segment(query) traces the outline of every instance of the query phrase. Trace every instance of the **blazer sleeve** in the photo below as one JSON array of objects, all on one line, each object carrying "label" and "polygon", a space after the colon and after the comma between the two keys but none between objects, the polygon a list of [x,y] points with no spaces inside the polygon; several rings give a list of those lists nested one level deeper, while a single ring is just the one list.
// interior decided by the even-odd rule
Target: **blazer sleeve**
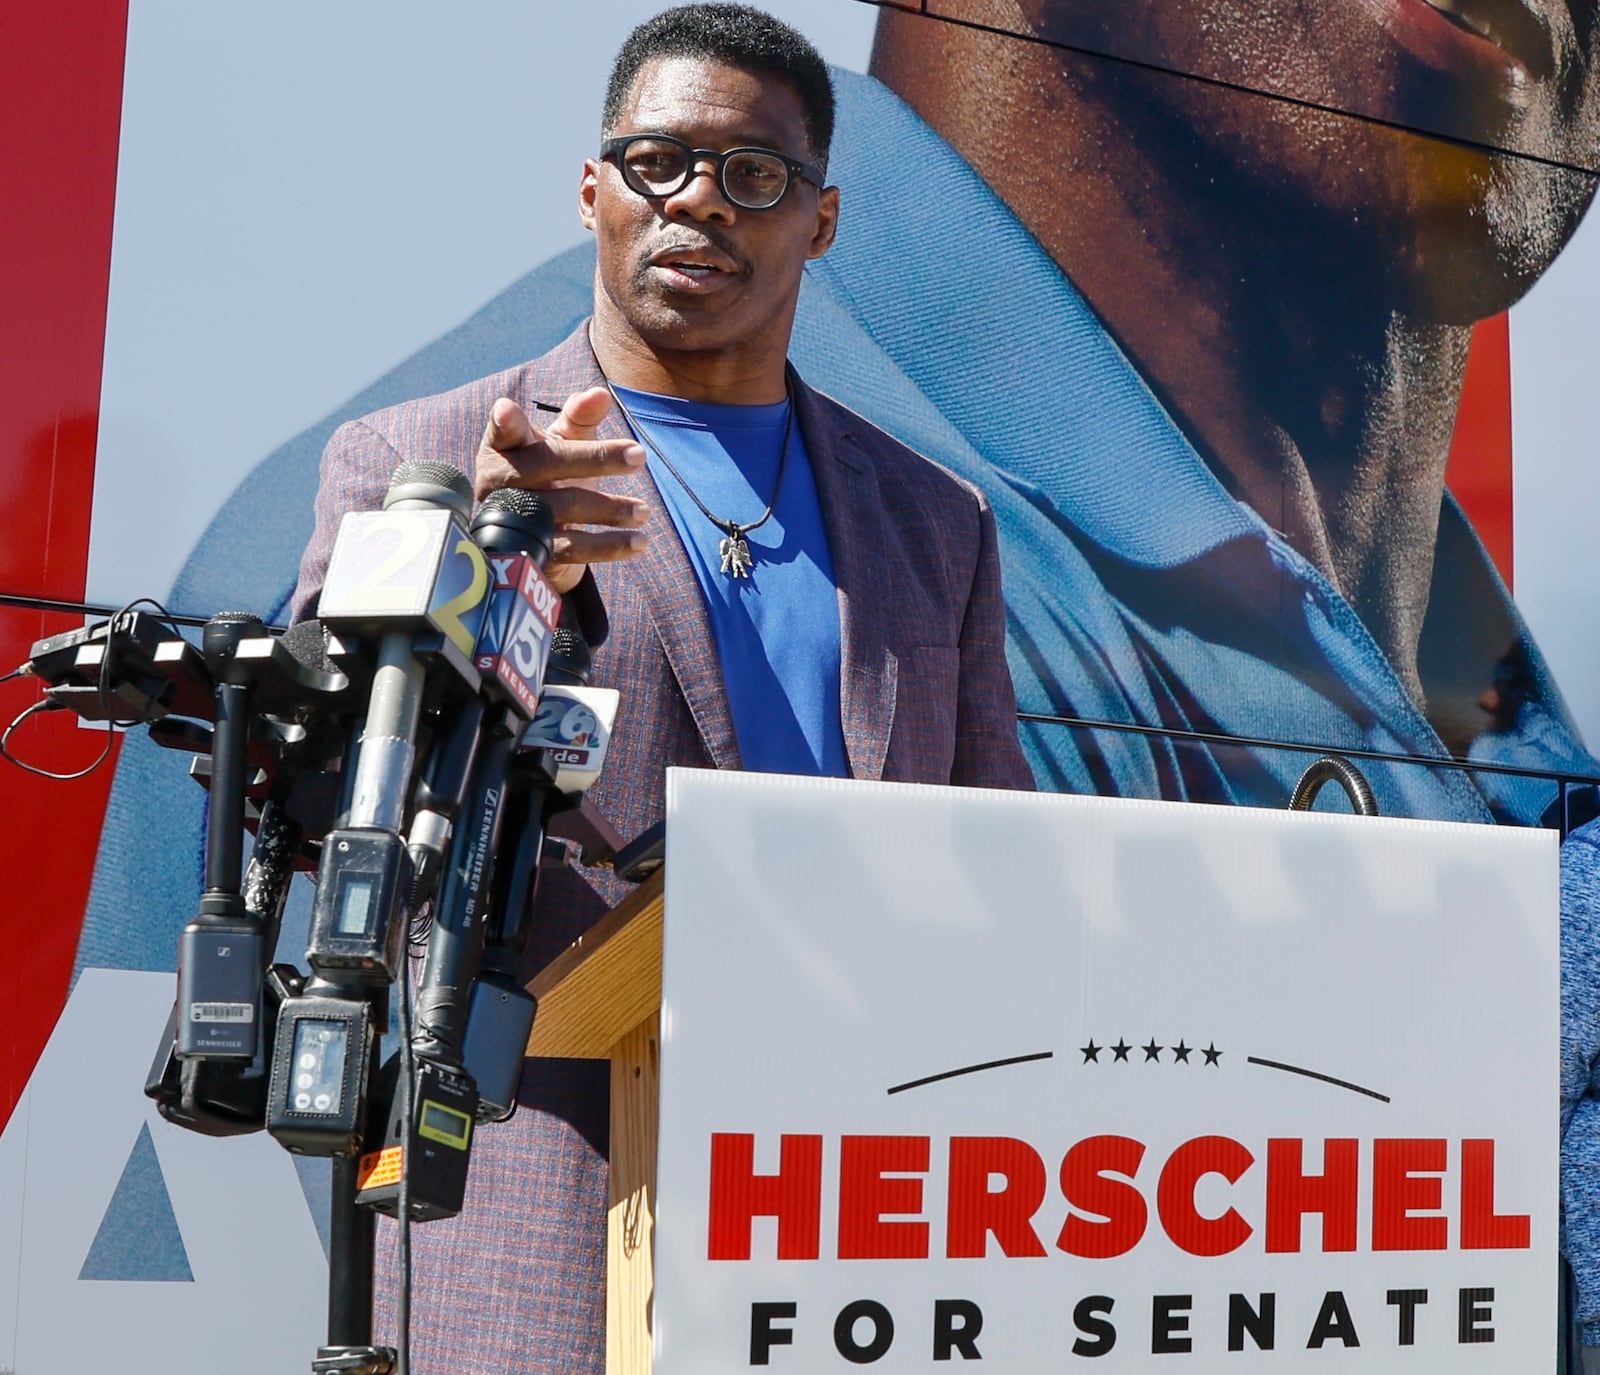
[{"label": "blazer sleeve", "polygon": [[973,487],[978,504],[979,545],[973,582],[962,625],[959,662],[957,735],[951,782],[958,785],[1033,790],[1036,785],[1020,744],[1015,693],[1006,656],[1006,619],[995,519],[985,496]]}]

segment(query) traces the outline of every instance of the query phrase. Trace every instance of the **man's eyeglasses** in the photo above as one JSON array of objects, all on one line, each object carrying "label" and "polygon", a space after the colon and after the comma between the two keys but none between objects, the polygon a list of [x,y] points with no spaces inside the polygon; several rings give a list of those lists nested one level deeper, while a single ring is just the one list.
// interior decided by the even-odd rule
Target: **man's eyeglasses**
[{"label": "man's eyeglasses", "polygon": [[659,134],[635,134],[608,139],[602,144],[601,159],[615,163],[629,189],[644,198],[674,196],[690,182],[702,162],[712,161],[717,185],[729,203],[747,210],[764,210],[778,205],[796,177],[822,188],[824,176],[816,167],[767,148],[743,147],[720,151],[694,148],[678,138]]}]

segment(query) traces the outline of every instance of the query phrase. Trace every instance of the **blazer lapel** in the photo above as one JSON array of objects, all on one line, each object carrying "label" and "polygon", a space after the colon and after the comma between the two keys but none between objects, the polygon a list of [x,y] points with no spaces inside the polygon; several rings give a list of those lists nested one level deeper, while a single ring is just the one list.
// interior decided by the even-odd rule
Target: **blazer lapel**
[{"label": "blazer lapel", "polygon": [[[716,768],[740,768],[741,761],[709,620],[694,572],[648,470],[604,480],[607,491],[643,501],[649,506],[651,539],[644,552],[617,569],[615,581],[627,580],[642,603],[708,754]],[[542,411],[558,407],[574,392],[605,383],[590,346],[585,325],[543,361],[550,363],[550,373],[531,379],[531,396]],[[597,430],[600,439],[625,439],[632,435],[615,405]]]},{"label": "blazer lapel", "polygon": [[795,378],[794,396],[812,465],[823,520],[828,534],[838,598],[841,644],[841,717],[846,750],[853,778],[875,780],[882,777],[893,721],[899,662],[889,643],[888,617],[895,600],[892,587],[884,585],[891,572],[882,559],[882,551],[891,547],[875,467],[855,436],[817,404],[815,392]]}]

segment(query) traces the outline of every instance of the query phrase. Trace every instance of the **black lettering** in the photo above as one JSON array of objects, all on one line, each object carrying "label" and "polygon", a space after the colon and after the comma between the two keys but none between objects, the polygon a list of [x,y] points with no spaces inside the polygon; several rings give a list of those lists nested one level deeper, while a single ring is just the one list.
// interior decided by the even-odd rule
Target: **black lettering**
[{"label": "black lettering", "polygon": [[1155,1295],[1152,1300],[1152,1327],[1151,1350],[1153,1354],[1186,1353],[1192,1351],[1192,1339],[1178,1334],[1187,1332],[1189,1327],[1188,1311],[1192,1307],[1193,1295]]},{"label": "black lettering", "polygon": [[1247,1332],[1259,1350],[1273,1350],[1275,1343],[1275,1293],[1267,1292],[1259,1295],[1257,1308],[1252,1308],[1246,1296],[1238,1293],[1229,1294],[1228,1351],[1242,1351]]},{"label": "black lettering", "polygon": [[1495,1296],[1495,1290],[1491,1287],[1479,1288],[1464,1288],[1459,1291],[1458,1326],[1458,1342],[1462,1344],[1481,1343],[1492,1343],[1495,1339],[1494,1327],[1488,1325],[1492,1317],[1491,1305]]},{"label": "black lettering", "polygon": [[1341,1291],[1327,1291],[1307,1344],[1308,1349],[1320,1348],[1329,1340],[1337,1338],[1347,1347],[1359,1347],[1360,1343],[1348,1306]]},{"label": "black lettering", "polygon": [[1387,1304],[1399,1307],[1398,1322],[1398,1345],[1407,1346],[1415,1344],[1415,1311],[1418,1306],[1428,1302],[1428,1291],[1424,1289],[1390,1290],[1387,1295]]},{"label": "black lettering", "polygon": [[[862,1299],[848,1304],[840,1311],[834,1326],[834,1339],[837,1350],[847,1360],[857,1364],[877,1362],[890,1348],[894,1335],[894,1326],[891,1314],[884,1305],[875,1301]],[[855,1343],[854,1325],[863,1317],[873,1324],[873,1336],[865,1346]]]},{"label": "black lettering", "polygon": [[983,1316],[978,1305],[970,1300],[951,1299],[934,1301],[934,1322],[933,1359],[937,1361],[949,1361],[953,1350],[959,1350],[962,1360],[982,1360],[975,1341],[982,1331]]},{"label": "black lettering", "polygon": [[793,1329],[773,1327],[774,1320],[782,1318],[793,1319],[797,1314],[797,1305],[793,1302],[756,1302],[752,1304],[750,1336],[750,1364],[763,1366],[770,1364],[770,1349],[776,1345],[792,1345],[794,1336]]},{"label": "black lettering", "polygon": [[1114,1347],[1117,1339],[1116,1327],[1105,1319],[1114,1308],[1114,1298],[1102,1295],[1094,1295],[1080,1299],[1074,1310],[1074,1322],[1078,1330],[1094,1340],[1086,1340],[1082,1337],[1075,1339],[1072,1350],[1074,1355],[1088,1357],[1106,1356]]}]

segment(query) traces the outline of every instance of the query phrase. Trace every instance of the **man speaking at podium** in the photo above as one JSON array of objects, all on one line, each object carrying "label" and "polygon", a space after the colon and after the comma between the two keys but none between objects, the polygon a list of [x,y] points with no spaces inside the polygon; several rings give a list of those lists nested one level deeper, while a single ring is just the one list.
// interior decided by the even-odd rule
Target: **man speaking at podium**
[{"label": "man speaking at podium", "polygon": [[[390,408],[340,427],[325,452],[315,534],[303,561],[295,615],[312,616],[341,515],[378,504],[394,466],[409,459],[451,458],[473,473],[478,498],[504,485],[540,490],[559,521],[550,570],[558,588],[591,609],[597,592],[609,612],[610,636],[596,654],[593,682],[622,691],[618,728],[593,800],[626,837],[662,816],[665,768],[678,765],[1021,788],[1033,786],[1018,740],[993,519],[982,494],[806,385],[786,362],[803,267],[831,246],[841,206],[825,175],[835,109],[828,70],[808,41],[775,19],[738,5],[693,5],[666,12],[637,29],[620,52],[604,107],[601,150],[583,166],[578,213],[598,244],[593,318],[544,357],[444,394]],[[528,1062],[517,1116],[481,1135],[463,1215],[414,1234],[417,1370],[588,1372],[603,1368],[606,1071],[600,1062]],[[625,889],[566,869],[540,885],[536,962],[553,957]]]}]

